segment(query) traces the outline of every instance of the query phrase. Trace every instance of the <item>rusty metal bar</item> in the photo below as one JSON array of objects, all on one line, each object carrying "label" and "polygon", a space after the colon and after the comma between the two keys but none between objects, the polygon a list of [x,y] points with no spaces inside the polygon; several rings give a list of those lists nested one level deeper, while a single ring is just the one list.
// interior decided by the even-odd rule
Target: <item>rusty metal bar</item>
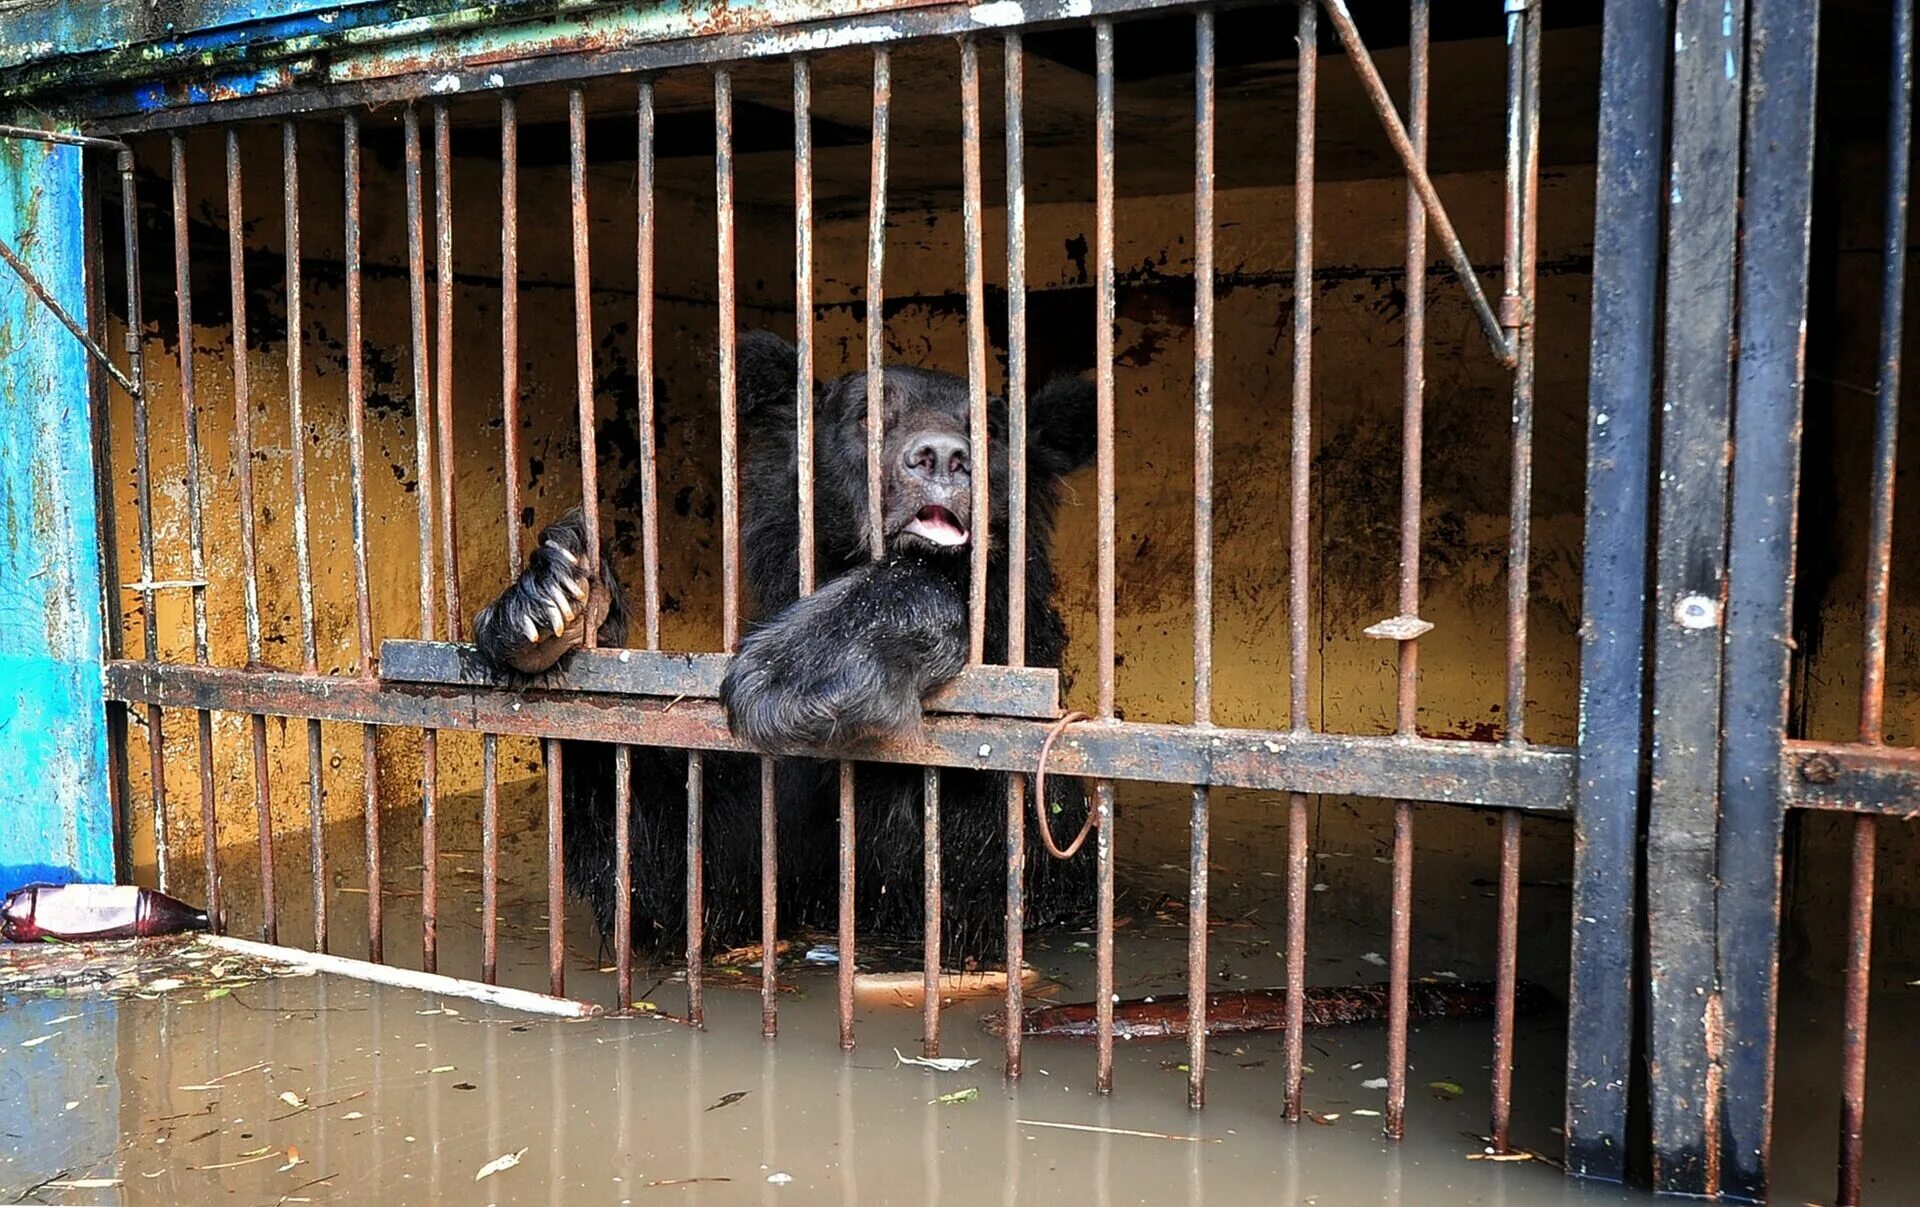
[{"label": "rusty metal bar", "polygon": [[961,86],[964,272],[967,301],[967,373],[969,389],[969,424],[972,503],[969,598],[969,661],[976,666],[985,662],[990,516],[991,451],[989,447],[986,370],[987,348],[984,275],[980,77],[977,39],[970,37],[961,40]]},{"label": "rusty metal bar", "polygon": [[[1004,129],[1007,193],[1007,367],[1006,385],[1009,455],[1007,666],[1021,667],[1025,665],[1027,508],[1026,251],[1024,143],[1024,61],[1021,34],[1011,30],[1004,37]],[[1006,809],[1006,967],[1005,1018],[1021,1018],[1023,1003],[1025,872],[1025,778],[1017,773],[1008,778]],[[1014,1081],[1021,1076],[1022,1028],[1005,1027],[1005,1076]]]},{"label": "rusty metal bar", "polygon": [[851,1051],[855,1044],[853,1020],[856,932],[855,907],[856,875],[856,785],[854,763],[844,761],[840,763],[838,829],[838,911],[836,985],[840,1045],[843,1051]]},{"label": "rusty metal bar", "polygon": [[882,457],[884,442],[884,268],[886,240],[888,135],[891,99],[890,53],[881,47],[873,52],[873,98],[872,105],[868,251],[866,293],[867,492],[869,540],[872,557],[877,561],[885,556]]},{"label": "rusty metal bar", "polygon": [[459,641],[462,627],[457,550],[454,438],[454,348],[453,179],[450,119],[445,101],[433,104],[436,262],[436,363],[435,408],[438,431],[439,501],[447,640]]},{"label": "rusty metal bar", "polygon": [[940,769],[934,766],[923,768],[923,1057],[936,1058],[940,1055],[941,1005],[939,987],[941,968],[942,898]]},{"label": "rusty metal bar", "polygon": [[704,756],[700,750],[690,748],[688,752],[686,836],[687,849],[686,870],[687,929],[686,946],[687,1019],[690,1027],[704,1030],[704,904],[703,883],[704,783]]},{"label": "rusty metal bar", "polygon": [[1780,759],[1781,788],[1787,807],[1885,815],[1896,818],[1920,818],[1920,749],[1882,745],[1870,747],[1855,743],[1827,743],[1784,741]]},{"label": "rusty metal bar", "polygon": [[[1115,721],[1074,727],[1049,753],[1049,774],[1310,794],[1393,797],[1566,815],[1573,795],[1573,750],[1548,746],[1509,747],[1498,743],[1219,728],[1199,732],[1190,726]],[[202,707],[349,723],[452,729],[685,749],[743,751],[716,702],[639,700],[619,709],[569,693],[448,689],[327,676],[110,660],[103,669],[109,699],[128,704],[156,702],[167,708]],[[856,760],[1014,772],[1032,770],[1051,722],[956,715],[929,717],[915,739],[866,742],[846,753]],[[769,751],[775,755],[806,755],[807,749]]]},{"label": "rusty metal bar", "polygon": [[[180,390],[185,439],[185,464],[190,566],[192,579],[191,597],[195,665],[209,663],[204,526],[191,292],[191,275],[188,251],[188,184],[184,134],[170,137],[170,160],[174,270],[181,383]],[[205,895],[214,927],[220,928],[222,915],[217,862],[218,849],[213,756],[212,712],[196,710]]]},{"label": "rusty metal bar", "polygon": [[[318,673],[305,451],[306,441],[303,402],[304,346],[299,162],[296,123],[289,121],[282,124],[282,159],[286,273],[287,339],[286,362],[289,415],[289,448],[292,478],[296,565],[299,599],[303,668],[308,675]],[[314,948],[322,953],[328,951],[328,936],[322,730],[320,721],[310,719],[307,728],[311,885],[314,914]]]},{"label": "rusty metal bar", "polygon": [[498,976],[499,850],[498,738],[490,733],[482,736],[482,877],[481,884],[482,944],[481,974],[483,983],[496,985]]},{"label": "rusty metal bar", "polygon": [[564,748],[561,741],[550,739],[543,743],[546,767],[547,894],[548,952],[550,995],[564,997],[565,963],[564,912],[565,908],[564,871]]},{"label": "rusty metal bar", "polygon": [[1875,888],[1877,817],[1862,814],[1854,819],[1850,857],[1850,880],[1847,954],[1844,997],[1841,1094],[1836,1207],[1857,1207],[1861,1200],[1867,1079],[1867,1043],[1870,1002],[1873,905]]},{"label": "rusty metal bar", "polygon": [[[1418,639],[1425,626],[1419,620],[1425,376],[1427,237],[1426,212],[1420,198],[1410,189],[1406,204],[1406,246],[1399,584],[1396,619],[1407,623],[1398,636],[1396,732],[1409,738],[1417,734]],[[1389,990],[1387,1030],[1387,1088],[1382,1129],[1389,1138],[1404,1137],[1413,865],[1415,848],[1413,804],[1408,800],[1395,801],[1390,893]],[[1413,0],[1410,11],[1408,117],[1410,141],[1416,162],[1426,165],[1429,111],[1430,0]]]},{"label": "rusty metal bar", "polygon": [[[346,303],[346,370],[357,671],[364,680],[374,676],[372,619],[369,581],[365,467],[365,409],[361,199],[362,195],[360,124],[358,114],[349,111],[343,122],[344,211],[343,215]],[[377,736],[377,727],[369,722],[362,729],[363,783],[362,803],[367,881],[368,961],[378,963],[383,959],[383,889]]]},{"label": "rusty metal bar", "polygon": [[795,399],[797,490],[796,524],[798,537],[799,591],[802,596],[813,593],[816,575],[815,522],[815,441],[814,416],[813,165],[810,64],[805,56],[796,56],[792,64],[795,155],[795,335],[797,389]]},{"label": "rusty metal bar", "polygon": [[[1312,388],[1312,289],[1296,287],[1294,299],[1293,362],[1290,446],[1289,592],[1289,722],[1297,734],[1309,729],[1307,682]],[[1305,953],[1308,883],[1306,795],[1295,791],[1288,800],[1288,848],[1286,966],[1288,971],[1286,1008],[1284,1118],[1296,1123],[1302,1114]],[[1294,282],[1312,281],[1313,259],[1318,48],[1317,8],[1309,2],[1300,4],[1297,29],[1297,70]]]},{"label": "rusty metal bar", "polygon": [[637,209],[637,244],[636,352],[638,404],[636,423],[640,438],[641,527],[643,566],[643,612],[646,649],[655,650],[660,646],[659,513],[654,371],[654,270],[656,235],[655,193],[656,177],[655,132],[655,102],[653,81],[649,77],[638,84]]},{"label": "rusty metal bar", "polygon": [[614,750],[614,807],[615,841],[614,873],[615,891],[614,944],[616,975],[616,1008],[623,1012],[631,1010],[633,1001],[632,868],[631,820],[632,816],[631,748],[621,744]]},{"label": "rusty metal bar", "polygon": [[[592,351],[592,303],[584,95],[578,87],[568,92],[569,163],[575,366],[582,505],[586,542],[587,565],[592,576],[603,573],[600,524]],[[582,626],[584,649],[596,648],[599,636],[589,608]]]},{"label": "rusty metal bar", "polygon": [[[1095,244],[1097,313],[1095,335],[1097,415],[1097,509],[1098,717],[1111,722],[1115,715],[1115,603],[1116,599],[1114,330],[1115,322],[1114,225],[1115,191],[1115,94],[1113,25],[1104,20],[1095,22],[1096,224]],[[1113,1064],[1114,849],[1113,836],[1114,792],[1110,780],[1095,782],[1097,809],[1097,897],[1096,970],[1097,1014],[1097,1089],[1104,1094],[1112,1090]]]},{"label": "rusty metal bar", "polygon": [[[1468,255],[1421,160],[1415,155],[1412,140],[1343,0],[1322,0],[1333,22],[1335,31],[1407,174],[1410,185],[1421,200],[1439,238],[1497,359],[1510,369],[1517,361],[1510,337],[1489,302]],[[1515,18],[1509,6],[1509,23]]]},{"label": "rusty metal bar", "polygon": [[[1212,725],[1212,676],[1215,311],[1215,18],[1213,9],[1201,9],[1195,16],[1195,323],[1194,416],[1195,436],[1193,725],[1204,728]],[[1207,962],[1209,903],[1210,790],[1196,785],[1191,793],[1187,971],[1188,993],[1188,1104],[1191,1110],[1204,1107],[1207,1046]]]},{"label": "rusty metal bar", "polygon": [[85,349],[99,369],[131,396],[137,396],[141,386],[120,369],[98,343],[51,295],[30,268],[4,240],[0,240],[0,258],[20,280],[22,284],[74,337]]},{"label": "rusty metal bar", "polygon": [[732,74],[723,67],[714,72],[718,339],[721,446],[721,514],[723,538],[723,644],[727,652],[737,650],[741,627],[741,562],[737,372],[737,323]]},{"label": "rusty metal bar", "polygon": [[[235,418],[235,460],[240,512],[248,668],[261,665],[261,630],[258,591],[252,467],[253,456],[244,259],[244,206],[238,130],[227,128],[226,141],[230,292]],[[264,715],[255,714],[250,717],[258,826],[263,940],[270,944],[277,942],[277,910],[274,887],[273,830]]]},{"label": "rusty metal bar", "polygon": [[[501,314],[503,485],[505,504],[506,571],[509,582],[518,576],[522,567],[522,521],[520,513],[519,309],[518,228],[518,131],[516,98],[510,94],[501,97]],[[499,843],[497,734],[482,735],[483,786],[482,815],[482,980],[490,985],[497,982],[498,967]]]},{"label": "rusty metal bar", "polygon": [[761,882],[762,965],[761,1005],[763,1038],[777,1037],[778,1023],[777,868],[777,784],[774,758],[764,755],[760,760]]},{"label": "rusty metal bar", "polygon": [[[420,626],[422,639],[431,639],[438,629],[433,581],[434,557],[434,426],[428,337],[421,134],[417,107],[408,105],[403,122],[406,188],[409,296],[418,493]],[[422,970],[437,972],[438,907],[437,734],[433,729],[423,729],[421,758],[422,914]]]},{"label": "rusty metal bar", "polygon": [[1521,813],[1508,809],[1501,814],[1495,983],[1491,1125],[1490,1142],[1496,1154],[1510,1151],[1511,1094],[1518,930],[1521,847]]}]

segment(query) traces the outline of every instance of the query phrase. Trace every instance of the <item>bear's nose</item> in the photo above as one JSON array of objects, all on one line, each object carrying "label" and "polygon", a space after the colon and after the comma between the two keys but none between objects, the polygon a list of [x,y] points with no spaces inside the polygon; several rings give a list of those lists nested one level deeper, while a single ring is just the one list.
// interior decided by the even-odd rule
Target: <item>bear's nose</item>
[{"label": "bear's nose", "polygon": [[969,466],[970,443],[966,438],[949,433],[928,431],[914,434],[906,443],[907,451],[905,459],[907,469],[913,475],[931,480],[938,480],[954,477],[968,472]]}]

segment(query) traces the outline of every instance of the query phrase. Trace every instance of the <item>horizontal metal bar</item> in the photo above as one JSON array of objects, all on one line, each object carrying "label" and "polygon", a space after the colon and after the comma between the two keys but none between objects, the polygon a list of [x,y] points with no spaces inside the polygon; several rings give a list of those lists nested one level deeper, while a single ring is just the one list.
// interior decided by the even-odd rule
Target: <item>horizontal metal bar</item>
[{"label": "horizontal metal bar", "polygon": [[[563,669],[544,676],[538,684],[541,690],[687,699],[716,699],[730,660],[729,655],[622,649],[579,649],[568,658]],[[932,712],[1042,719],[1059,717],[1059,674],[1052,669],[984,667],[968,670],[927,697],[922,706]],[[382,643],[379,675],[385,681],[465,687],[513,688],[520,682],[492,667],[472,644],[387,639]]]},{"label": "horizontal metal bar", "polygon": [[1906,819],[1920,818],[1920,749],[1840,743],[1788,741],[1782,755],[1782,781],[1787,807],[1879,814]]},{"label": "horizontal metal bar", "polygon": [[[1073,726],[1055,745],[1048,768],[1053,774],[1287,792],[1365,796],[1565,814],[1571,811],[1575,762],[1571,748],[1106,722]],[[522,692],[373,682],[350,678],[110,659],[105,666],[106,693],[112,701],[416,728],[476,731],[518,736],[570,738],[681,749],[741,751],[717,704],[702,700],[654,702],[535,691]],[[1039,721],[972,716],[930,717],[916,740],[866,744],[843,753],[855,760],[1031,772],[1050,726]],[[818,754],[795,749],[774,754]]]},{"label": "horizontal metal bar", "polygon": [[[125,143],[112,139],[12,125],[0,124],[0,139],[34,141],[85,148],[112,151],[121,156],[131,156],[131,150]],[[121,170],[128,170],[129,165],[123,165]]]}]

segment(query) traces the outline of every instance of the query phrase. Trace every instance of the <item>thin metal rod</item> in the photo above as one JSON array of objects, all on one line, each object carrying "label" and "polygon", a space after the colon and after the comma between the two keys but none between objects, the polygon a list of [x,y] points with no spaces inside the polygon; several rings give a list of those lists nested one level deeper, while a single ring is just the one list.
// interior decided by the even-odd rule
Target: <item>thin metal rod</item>
[{"label": "thin metal rod", "polygon": [[[519,219],[517,99],[509,93],[501,97],[501,336],[503,473],[507,578],[514,579],[521,570],[523,550],[520,507],[519,312]],[[482,824],[482,980],[489,984],[498,981],[499,868],[498,737],[489,732],[482,737],[483,779]]]},{"label": "thin metal rod", "polygon": [[[411,105],[405,110],[403,127],[406,186],[409,291],[418,496],[420,626],[422,639],[431,640],[438,629],[433,581],[434,560],[434,428],[428,339],[421,139],[418,110]],[[438,873],[437,810],[437,733],[431,729],[422,730],[420,787],[422,806],[420,826],[422,839],[422,957],[424,971],[437,972]]]},{"label": "thin metal rod", "polygon": [[462,627],[457,549],[455,481],[456,472],[454,430],[454,349],[453,177],[450,120],[445,102],[433,105],[435,185],[436,287],[436,363],[435,410],[437,423],[439,480],[438,491],[447,640],[460,641]]},{"label": "thin metal rod", "polygon": [[[297,127],[293,121],[282,123],[282,154],[287,313],[286,373],[289,410],[289,443],[303,667],[306,674],[318,673],[305,451],[307,440],[304,412],[303,275]],[[311,888],[314,917],[314,950],[328,951],[327,872],[325,828],[324,758],[321,722],[310,719],[307,726]]]},{"label": "thin metal rod", "polygon": [[[246,289],[244,271],[244,206],[238,130],[230,127],[226,130],[227,202],[235,423],[235,459],[240,511],[248,669],[261,665],[261,631],[258,592],[252,468],[253,458]],[[250,717],[258,826],[263,939],[270,944],[277,942],[277,917],[273,857],[273,826],[264,716],[255,714]]]},{"label": "thin metal rod", "polygon": [[[1418,196],[1409,190],[1406,206],[1405,316],[1398,616],[1419,617],[1427,248],[1426,212]],[[1395,804],[1391,874],[1387,1048],[1388,1081],[1383,1124],[1384,1134],[1393,1139],[1404,1137],[1411,930],[1411,888],[1415,847],[1413,805],[1403,799]],[[1409,47],[1409,128],[1415,160],[1424,167],[1427,156],[1429,103],[1430,0],[1412,0]],[[1399,640],[1396,733],[1409,737],[1416,736],[1418,635]]]},{"label": "thin metal rod", "polygon": [[[1194,252],[1195,310],[1194,429],[1195,435],[1193,725],[1211,726],[1212,672],[1215,312],[1215,14],[1210,8],[1196,13],[1195,126],[1195,229]],[[1196,785],[1191,797],[1187,967],[1188,1017],[1188,1105],[1192,1110],[1204,1107],[1207,1048],[1207,975],[1209,895],[1210,791]]]},{"label": "thin metal rod", "polygon": [[[1026,248],[1024,152],[1024,64],[1022,38],[1018,32],[1008,32],[1004,42],[1004,138],[1006,147],[1007,221],[1008,368],[1006,382],[1009,454],[1007,665],[1017,668],[1025,663],[1027,505]],[[1011,1024],[1023,1016],[1025,870],[1025,779],[1018,774],[1008,776],[1006,806],[1006,919],[1005,1076],[1015,1081],[1021,1076],[1022,1028]]]},{"label": "thin metal rod", "polygon": [[882,454],[884,443],[884,267],[886,240],[888,134],[891,98],[890,55],[886,48],[876,48],[873,57],[873,97],[872,106],[868,252],[866,293],[867,485],[868,525],[871,556],[877,561],[885,556]]},{"label": "thin metal rod", "polygon": [[557,997],[564,996],[565,972],[564,813],[563,809],[564,789],[563,745],[558,740],[546,740],[545,745],[547,812],[547,913],[550,993]]},{"label": "thin metal rod", "polygon": [[1515,810],[1504,810],[1501,815],[1499,890],[1495,983],[1492,1092],[1491,1145],[1496,1153],[1510,1152],[1511,1093],[1513,1054],[1521,850],[1521,814]]},{"label": "thin metal rod", "polygon": [[[1294,347],[1290,449],[1289,604],[1289,722],[1298,732],[1308,729],[1308,599],[1312,385],[1312,290],[1303,286],[1312,280],[1313,262],[1318,45],[1316,5],[1303,2],[1298,11],[1294,281]],[[1285,1053],[1285,1119],[1296,1123],[1302,1114],[1306,912],[1307,908],[1307,797],[1295,792],[1288,799],[1287,982]]]},{"label": "thin metal rod", "polygon": [[841,1050],[851,1051],[855,1044],[853,1016],[856,939],[855,912],[856,872],[856,797],[855,764],[844,760],[839,764],[838,863],[839,880],[836,985]]},{"label": "thin metal rod", "polygon": [[21,281],[24,287],[47,308],[52,315],[78,340],[96,364],[111,380],[130,396],[138,396],[141,386],[119,368],[87,331],[58,303],[30,268],[4,240],[0,240],[0,262],[4,262]]},{"label": "thin metal rod", "polygon": [[688,753],[686,835],[687,850],[686,869],[687,930],[686,945],[687,1018],[690,1027],[704,1030],[704,897],[703,893],[704,757],[701,751],[691,749]]},{"label": "thin metal rod", "polygon": [[1443,246],[1497,359],[1508,368],[1515,364],[1515,352],[1478,279],[1472,263],[1423,164],[1414,153],[1412,141],[1343,0],[1322,0],[1333,22],[1339,40],[1381,122],[1391,145],[1399,156],[1411,184],[1426,209],[1437,236]]},{"label": "thin metal rod", "polygon": [[1873,905],[1875,890],[1877,818],[1869,813],[1854,818],[1850,864],[1849,919],[1844,1008],[1840,1126],[1836,1207],[1858,1207],[1861,1201],[1870,988]]},{"label": "thin metal rod", "polygon": [[737,338],[732,83],[731,71],[721,68],[714,75],[715,117],[715,159],[718,325],[721,446],[721,500],[723,548],[723,638],[726,651],[737,650],[741,627],[741,564],[737,374],[736,342]]},{"label": "thin metal rod", "polygon": [[1113,1049],[1115,870],[1114,830],[1115,798],[1113,780],[1095,780],[1096,836],[1096,995],[1096,1041],[1097,1047],[1096,1090],[1102,1094],[1111,1093],[1113,1084]]},{"label": "thin metal rod", "polygon": [[[201,455],[196,387],[195,342],[191,298],[191,273],[188,252],[189,206],[185,136],[177,133],[170,137],[173,242],[182,417],[184,424],[190,567],[195,585],[191,589],[195,664],[205,666],[209,661]],[[197,716],[204,892],[215,928],[221,927],[222,910],[218,870],[218,827],[213,759],[212,712],[198,708]]]},{"label": "thin metal rod", "polygon": [[961,83],[964,273],[967,296],[967,362],[972,503],[969,597],[969,659],[974,666],[985,662],[990,514],[991,451],[989,446],[986,369],[987,349],[984,276],[980,76],[977,40],[971,37],[961,39]]},{"label": "thin metal rod", "polygon": [[620,745],[615,747],[614,772],[615,855],[614,864],[615,911],[613,937],[616,972],[616,1007],[623,1012],[631,1010],[633,1001],[632,860],[631,821],[632,817],[631,746]]},{"label": "thin metal rod", "polygon": [[798,590],[802,596],[811,594],[816,582],[815,511],[814,345],[813,228],[814,224],[810,62],[802,55],[793,60],[793,97],[795,144],[795,291],[796,372],[795,424],[797,480]]},{"label": "thin metal rod", "polygon": [[928,766],[923,769],[923,981],[923,1057],[936,1058],[940,1055],[941,1003],[939,989],[941,966],[942,905],[941,778],[938,767]]},{"label": "thin metal rod", "polygon": [[499,850],[498,740],[496,734],[483,734],[482,747],[483,774],[482,781],[482,869],[481,892],[482,938],[482,982],[495,985],[498,978]]},{"label": "thin metal rod", "polygon": [[[362,281],[363,259],[361,149],[359,116],[349,111],[343,120],[344,184],[343,224],[346,289],[346,372],[357,667],[362,676],[371,677],[373,641],[366,513],[364,339]],[[383,958],[383,889],[377,727],[368,724],[362,728],[363,785],[362,804],[367,879],[368,960],[378,964]]]},{"label": "thin metal rod", "polygon": [[[573,87],[568,94],[571,242],[574,312],[574,345],[582,505],[589,572],[595,576],[602,574],[592,347],[592,291],[589,239],[585,104],[582,90]],[[582,625],[584,648],[595,649],[599,635],[589,613]]]},{"label": "thin metal rod", "polygon": [[761,1003],[763,1038],[774,1038],[778,1031],[778,965],[777,932],[778,868],[777,787],[774,758],[764,755],[760,761],[761,795],[761,876],[762,968]]},{"label": "thin metal rod", "polygon": [[642,79],[638,86],[638,148],[636,358],[638,379],[638,412],[636,420],[641,446],[640,479],[642,513],[643,609],[646,649],[660,648],[659,516],[654,371],[654,267],[656,236],[655,193],[656,176],[654,87],[651,79]]},{"label": "thin metal rod", "polygon": [[[1114,336],[1115,314],[1114,243],[1115,172],[1114,157],[1115,94],[1113,25],[1109,20],[1095,22],[1096,220],[1097,308],[1095,338],[1096,373],[1098,666],[1098,715],[1103,721],[1115,718],[1115,606],[1116,590],[1114,410]],[[1095,783],[1097,818],[1097,931],[1096,935],[1097,1049],[1096,1090],[1111,1093],[1113,1076],[1113,1006],[1114,892],[1113,833],[1114,789],[1110,780]]]}]

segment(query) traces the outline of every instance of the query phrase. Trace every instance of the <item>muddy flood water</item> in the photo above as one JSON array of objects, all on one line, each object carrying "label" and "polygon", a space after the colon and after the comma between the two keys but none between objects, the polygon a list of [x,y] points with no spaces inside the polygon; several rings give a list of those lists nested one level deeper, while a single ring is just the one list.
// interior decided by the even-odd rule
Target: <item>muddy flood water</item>
[{"label": "muddy flood water", "polygon": [[[0,947],[0,1203],[91,1204],[737,1204],[1602,1204],[1653,1201],[1641,1192],[1570,1182],[1559,1171],[1565,1012],[1559,1004],[1517,1021],[1513,1143],[1541,1160],[1486,1161],[1491,1021],[1417,1022],[1411,1030],[1407,1138],[1392,1144],[1380,1136],[1386,1038],[1380,1025],[1313,1030],[1307,1037],[1306,1103],[1314,1119],[1282,1121],[1282,1036],[1220,1037],[1211,1042],[1207,1108],[1187,1109],[1184,1040],[1117,1045],[1114,1094],[1097,1095],[1090,1042],[1029,1039],[1020,1083],[1004,1081],[1001,1042],[981,1025],[999,1001],[956,1001],[944,1012],[942,1056],[980,1059],[973,1068],[939,1072],[900,1063],[920,1052],[919,1009],[862,1001],[853,1053],[838,1050],[832,964],[804,962],[802,940],[783,958],[778,1040],[761,1039],[757,967],[710,972],[705,1033],[653,1016],[562,1021],[329,975],[259,976],[200,947],[184,970],[135,966],[119,983],[49,991],[6,975],[9,954]],[[1837,995],[1790,975],[1783,980],[1775,1202],[1831,1202],[1839,1043]],[[1920,1030],[1902,1025],[1920,990],[1905,986],[1876,1001],[1867,1152],[1867,1203],[1907,1203],[1920,1179],[1920,1118],[1910,1092],[1920,1073]],[[1185,965],[1184,868],[1123,865],[1116,985],[1123,998],[1180,990]],[[1278,878],[1257,872],[1216,878],[1209,966],[1217,989],[1283,985]],[[509,815],[500,981],[546,989],[544,878],[512,852],[541,836]],[[1444,935],[1492,908],[1484,885],[1429,885],[1415,920],[1415,975],[1473,980],[1491,972],[1474,950],[1436,962]],[[1347,921],[1322,892],[1310,920],[1310,983],[1332,985],[1383,981],[1382,935]],[[443,848],[439,971],[477,976],[481,945],[473,859],[458,840]],[[1064,933],[1030,939],[1029,959],[1050,981],[1036,996],[1069,1003],[1092,998],[1091,935]],[[388,849],[387,958],[419,967],[418,850]],[[354,835],[336,835],[329,909],[334,953],[365,954],[365,907]],[[1547,901],[1523,928],[1520,975],[1564,997],[1565,939]],[[568,995],[611,1005],[613,984],[586,917],[568,913]],[[297,847],[282,870],[281,942],[304,946],[312,931]],[[258,938],[253,874],[239,851],[224,876],[232,934]],[[683,1010],[686,989],[678,968],[639,966],[634,992],[667,1014]]]}]

